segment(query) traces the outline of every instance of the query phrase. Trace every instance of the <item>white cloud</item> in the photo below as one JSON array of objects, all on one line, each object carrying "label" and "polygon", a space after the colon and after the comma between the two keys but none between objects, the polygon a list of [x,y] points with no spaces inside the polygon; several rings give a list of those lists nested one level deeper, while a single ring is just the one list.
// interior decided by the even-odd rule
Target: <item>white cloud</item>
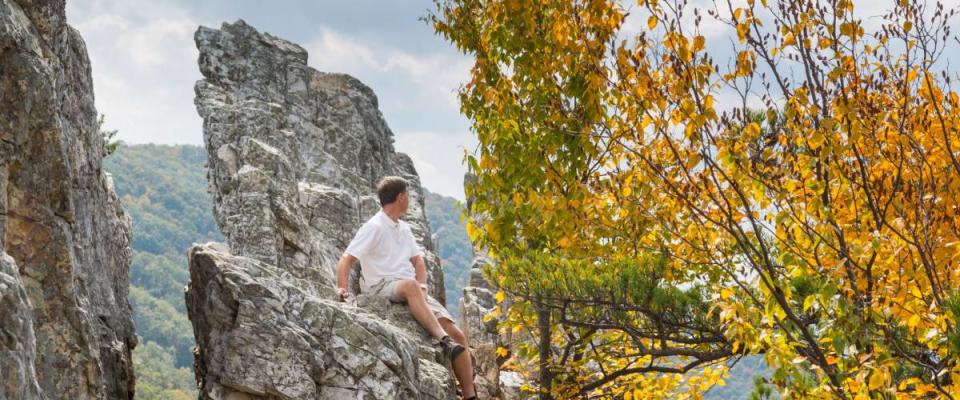
[{"label": "white cloud", "polygon": [[349,73],[358,69],[370,69],[383,70],[380,62],[372,49],[347,36],[328,28],[320,28],[320,36],[304,45],[310,56],[309,62],[316,68],[325,71]]},{"label": "white cloud", "polygon": [[364,75],[375,74],[390,76],[394,79],[404,80],[421,93],[408,93],[408,95],[443,96],[447,105],[455,111],[458,106],[456,91],[459,84],[467,80],[472,62],[468,57],[436,53],[428,54],[415,54],[396,49],[387,49],[352,38],[329,28],[321,28],[318,36],[307,43],[305,47],[310,55],[310,65],[322,71],[345,72],[363,79]]},{"label": "white cloud", "polygon": [[82,32],[90,34],[100,31],[107,30],[117,30],[115,29],[126,30],[129,26],[129,21],[117,14],[111,13],[104,13],[91,16],[89,18],[78,21],[71,21],[73,26]]},{"label": "white cloud", "polygon": [[[689,36],[693,35],[693,31],[695,20],[694,9],[699,9],[701,18],[698,28],[699,34],[704,36],[708,46],[715,40],[721,40],[732,35],[734,31],[729,25],[708,14],[706,10],[714,10],[725,18],[729,18],[729,13],[725,6],[717,6],[713,0],[693,0],[686,7],[681,21],[684,29],[690,29],[685,33]],[[632,5],[625,5],[624,8],[629,12],[621,27],[621,36],[630,37],[649,30],[648,21],[650,14],[645,8]],[[746,3],[746,0],[738,0],[733,2],[735,6],[739,3]]]},{"label": "white cloud", "polygon": [[119,130],[118,139],[133,143],[202,143],[201,123],[193,104],[193,84],[200,76],[196,63],[197,53],[193,41],[193,33],[201,23],[185,10],[170,4],[132,4],[128,1],[114,0],[68,2],[68,21],[79,30],[87,45],[92,67],[97,110],[106,115],[106,128]]},{"label": "white cloud", "polygon": [[385,48],[325,27],[320,29],[318,36],[304,45],[309,54],[310,65],[322,71],[344,72],[356,77],[373,88],[380,100],[380,106],[389,125],[396,131],[396,149],[408,154],[412,159],[424,185],[432,191],[463,200],[462,181],[465,170],[462,159],[465,148],[473,149],[476,139],[464,128],[465,120],[460,116],[456,90],[460,84],[468,79],[472,60],[457,53],[436,53],[416,54],[395,48]]},{"label": "white cloud", "polygon": [[463,179],[466,169],[462,162],[464,151],[472,152],[476,144],[476,139],[471,133],[429,132],[403,132],[397,134],[396,149],[407,154],[412,158],[424,185],[431,191],[462,200],[464,199],[463,186]]},{"label": "white cloud", "polygon": [[133,61],[140,67],[159,67],[166,68],[170,59],[182,60],[197,56],[197,51],[194,46],[184,46],[185,43],[192,44],[193,34],[199,24],[194,20],[187,18],[172,19],[168,18],[160,18],[134,30],[129,30],[116,41],[123,48],[129,49]]},{"label": "white cloud", "polygon": [[428,85],[433,92],[444,97],[448,105],[458,110],[459,104],[457,97],[457,90],[459,85],[467,81],[469,76],[469,71],[473,64],[472,60],[462,57],[454,59],[441,55],[432,55],[428,57],[417,57],[407,53],[396,53],[387,60],[387,69],[394,67],[406,73],[416,83],[420,85]]}]

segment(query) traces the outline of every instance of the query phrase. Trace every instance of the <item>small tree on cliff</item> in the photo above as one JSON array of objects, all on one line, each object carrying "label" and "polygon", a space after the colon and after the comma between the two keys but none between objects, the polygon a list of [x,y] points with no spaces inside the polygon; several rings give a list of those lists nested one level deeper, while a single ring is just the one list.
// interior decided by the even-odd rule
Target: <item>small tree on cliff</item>
[{"label": "small tree on cliff", "polygon": [[103,149],[105,157],[114,153],[119,146],[120,142],[113,140],[118,133],[118,130],[104,130],[103,127],[105,120],[105,114],[100,114],[97,121],[98,129],[103,141]]},{"label": "small tree on cliff", "polygon": [[[431,19],[438,32],[477,60],[459,97],[479,141],[479,152],[466,158],[477,180],[466,188],[478,220],[467,227],[474,240],[489,248],[498,263],[488,273],[511,300],[502,329],[530,334],[534,341],[518,344],[512,363],[536,381],[541,398],[696,398],[725,375],[723,362],[746,354],[761,353],[774,370],[772,381],[784,396],[803,398],[957,398],[960,394],[960,267],[960,100],[952,87],[944,51],[960,43],[948,27],[954,12],[922,1],[898,1],[869,25],[855,15],[853,1],[719,1],[707,8],[692,7],[685,1],[641,0],[633,13],[641,15],[646,29],[633,37],[622,32],[627,10],[612,1],[459,0],[440,3]],[[728,42],[706,37],[706,26],[729,26],[734,55],[726,66],[713,55]]]}]

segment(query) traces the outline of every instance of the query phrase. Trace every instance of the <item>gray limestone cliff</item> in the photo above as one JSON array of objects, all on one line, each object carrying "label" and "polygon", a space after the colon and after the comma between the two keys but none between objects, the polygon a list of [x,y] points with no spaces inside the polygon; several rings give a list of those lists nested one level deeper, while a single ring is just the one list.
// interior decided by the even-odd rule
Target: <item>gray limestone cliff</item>
[{"label": "gray limestone cliff", "polygon": [[0,331],[4,340],[0,341],[0,383],[0,399],[31,399],[42,398],[35,371],[36,351],[36,343],[32,318],[32,308],[17,267],[12,258],[5,253],[0,253]]},{"label": "gray limestone cliff", "polygon": [[333,280],[335,263],[359,226],[379,209],[375,196],[375,183],[385,175],[402,175],[411,183],[411,207],[404,219],[410,223],[427,262],[431,295],[444,302],[442,274],[423,209],[423,198],[419,178],[409,157],[394,150],[393,135],[380,113],[373,91],[349,75],[319,72],[307,66],[307,52],[300,46],[258,31],[239,20],[216,29],[200,27],[195,36],[203,79],[196,84],[196,105],[203,122],[208,161],[208,177],[216,221],[228,243],[196,245],[189,251],[190,277],[185,299],[198,346],[195,362],[201,399],[456,399],[455,386],[450,367],[430,337],[413,320],[406,307],[361,294],[354,305],[336,302]]},{"label": "gray limestone cliff", "polygon": [[133,399],[134,383],[130,351],[137,344],[127,296],[131,250],[131,225],[115,194],[109,178],[101,168],[104,151],[94,103],[90,66],[84,42],[77,31],[66,23],[64,1],[26,0],[0,0],[0,245],[0,399],[76,398],[91,399]]}]

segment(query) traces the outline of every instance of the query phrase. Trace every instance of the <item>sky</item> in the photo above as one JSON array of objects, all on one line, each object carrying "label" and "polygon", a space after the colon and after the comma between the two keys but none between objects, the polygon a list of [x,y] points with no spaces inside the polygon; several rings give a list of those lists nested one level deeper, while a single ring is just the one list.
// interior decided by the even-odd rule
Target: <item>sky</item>
[{"label": "sky", "polygon": [[117,138],[128,143],[188,144],[203,145],[202,122],[194,106],[194,83],[201,78],[193,36],[198,26],[218,27],[224,22],[242,19],[257,29],[294,42],[304,47],[309,53],[309,65],[321,71],[349,73],[371,87],[377,95],[382,113],[395,135],[395,148],[411,156],[425,186],[432,191],[463,200],[464,149],[473,150],[477,143],[469,129],[469,123],[459,112],[455,90],[467,80],[472,60],[435,34],[428,24],[420,20],[433,6],[433,1],[322,1],[288,0],[281,1],[221,0],[187,1],[75,0],[66,2],[68,22],[79,30],[85,41],[91,61],[97,110],[105,116],[105,129],[118,129]]},{"label": "sky", "polygon": [[[472,60],[434,33],[431,27],[420,19],[434,6],[432,0],[270,0],[73,0],[67,2],[68,21],[79,30],[85,40],[91,60],[97,109],[106,116],[105,129],[118,129],[118,138],[128,143],[202,144],[202,123],[194,107],[194,83],[201,78],[193,35],[199,25],[219,27],[222,22],[242,19],[259,30],[298,43],[309,52],[309,65],[321,71],[349,73],[371,87],[378,97],[382,113],[394,133],[396,149],[411,155],[425,188],[463,200],[464,150],[472,152],[478,143],[469,128],[469,122],[460,114],[455,92],[467,79]],[[699,30],[722,69],[734,53],[735,34],[731,27],[705,17]],[[892,0],[858,0],[856,14],[864,20],[868,31],[880,24],[879,15],[892,4]],[[625,39],[646,29],[647,17],[632,1],[623,0],[630,14],[620,32]],[[733,105],[737,98],[731,89],[719,93],[717,103]],[[715,8],[713,0],[691,0],[691,6]],[[952,46],[945,57],[953,61],[960,58],[959,46]],[[948,9],[960,6],[960,0],[944,0]],[[756,108],[762,104],[754,97],[747,104]],[[747,1],[732,0],[735,4]]]}]

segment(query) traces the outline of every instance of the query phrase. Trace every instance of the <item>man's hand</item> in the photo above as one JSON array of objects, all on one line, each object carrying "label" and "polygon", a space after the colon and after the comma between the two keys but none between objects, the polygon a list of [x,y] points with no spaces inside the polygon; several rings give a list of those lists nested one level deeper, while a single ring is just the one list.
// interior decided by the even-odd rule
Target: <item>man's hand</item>
[{"label": "man's hand", "polygon": [[347,289],[349,273],[350,268],[357,259],[350,254],[344,253],[338,262],[337,267],[337,290],[339,301],[345,301],[349,296]]}]

